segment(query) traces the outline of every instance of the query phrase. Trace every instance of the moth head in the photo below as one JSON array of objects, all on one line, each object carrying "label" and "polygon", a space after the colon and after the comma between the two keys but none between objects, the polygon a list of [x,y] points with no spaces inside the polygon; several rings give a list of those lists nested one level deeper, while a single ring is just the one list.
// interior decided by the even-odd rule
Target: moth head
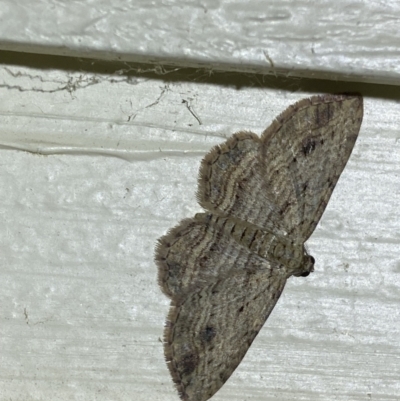
[{"label": "moth head", "polygon": [[314,257],[308,254],[306,250],[304,248],[304,253],[302,265],[301,266],[301,270],[300,270],[293,276],[300,277],[307,277],[310,273],[314,271],[314,267],[315,261]]}]

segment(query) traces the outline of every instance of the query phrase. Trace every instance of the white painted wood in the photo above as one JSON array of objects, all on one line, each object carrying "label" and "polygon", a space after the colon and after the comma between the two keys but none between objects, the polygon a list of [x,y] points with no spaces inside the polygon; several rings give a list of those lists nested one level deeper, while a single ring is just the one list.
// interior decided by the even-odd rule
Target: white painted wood
[{"label": "white painted wood", "polygon": [[399,400],[400,314],[399,205],[400,201],[399,96],[388,87],[271,78],[262,83],[257,78],[223,74],[210,77],[198,75],[129,75],[127,71],[104,73],[83,70],[77,65],[71,70],[21,67],[11,62],[0,69],[0,266],[0,359],[1,400],[178,400],[163,359],[162,332],[169,303],[157,286],[153,251],[156,239],[181,219],[200,211],[195,199],[196,177],[201,158],[213,146],[241,128],[260,134],[276,115],[293,102],[310,94],[359,89],[365,95],[365,115],[359,139],[319,226],[307,244],[316,261],[316,272],[306,278],[291,279],[278,305],[238,369],[213,400],[344,400]]},{"label": "white painted wood", "polygon": [[398,85],[400,81],[399,51],[400,47],[400,3],[395,1],[322,0],[317,2],[304,0],[234,0],[227,1],[205,0],[113,0],[60,2],[48,0],[24,1],[0,0],[0,49],[42,54],[52,54],[101,59],[176,65],[227,71],[255,72],[275,75],[372,82]]}]

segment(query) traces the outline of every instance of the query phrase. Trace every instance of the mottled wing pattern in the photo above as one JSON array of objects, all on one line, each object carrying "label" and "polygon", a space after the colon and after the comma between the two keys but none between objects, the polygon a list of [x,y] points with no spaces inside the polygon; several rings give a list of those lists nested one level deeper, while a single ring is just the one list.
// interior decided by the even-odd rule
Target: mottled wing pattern
[{"label": "mottled wing pattern", "polygon": [[194,401],[205,401],[217,392],[237,367],[265,322],[276,303],[285,285],[286,277],[280,270],[275,268],[254,272],[237,272],[215,281],[201,288],[196,288],[180,300],[173,301],[169,315],[165,332],[165,354],[172,377],[183,400]]},{"label": "mottled wing pattern", "polygon": [[[261,152],[261,142],[258,136],[250,132],[240,132],[235,134],[224,143],[216,146],[206,155],[201,164],[199,176],[199,183],[197,195],[200,205],[209,211],[238,218],[256,225],[261,228],[283,235],[288,229],[282,225],[280,202],[285,203],[280,201],[267,185],[268,180],[265,179],[260,156]],[[288,176],[287,182],[281,181],[282,186],[292,185]],[[295,201],[294,197],[290,200]]]},{"label": "mottled wing pattern", "polygon": [[332,95],[301,100],[284,111],[263,134],[261,139],[255,134],[248,132],[237,133],[224,143],[212,149],[203,160],[200,171],[198,194],[199,203],[206,209],[225,215],[230,215],[281,235],[287,234],[302,244],[309,237],[315,228],[325,208],[340,175],[350,155],[359,131],[363,115],[362,98],[358,96]]},{"label": "mottled wing pattern", "polygon": [[[317,96],[302,100],[291,106],[280,115],[262,135],[262,153],[263,169],[269,188],[273,188],[277,198],[285,201],[279,203],[283,225],[289,229],[288,235],[295,241],[301,243],[305,242],[313,232],[321,217],[330,198],[336,184],[349,158],[358,135],[363,115],[363,102],[360,96],[333,95],[321,97]],[[290,176],[291,185],[286,186],[281,183],[287,181]]]},{"label": "mottled wing pattern", "polygon": [[[236,368],[272,310],[284,287],[287,277],[296,272],[300,274],[312,271],[314,259],[307,255],[297,260],[288,259],[285,266],[278,264],[277,258],[289,251],[289,244],[303,245],[315,228],[327,204],[339,177],[348,160],[357,137],[362,119],[362,98],[357,96],[336,95],[305,99],[291,106],[279,116],[263,134],[261,138],[250,132],[237,133],[224,143],[212,149],[202,162],[199,180],[198,201],[209,212],[184,220],[160,239],[156,251],[156,259],[159,269],[159,284],[172,301],[165,333],[165,353],[170,371],[182,399],[190,401],[205,401],[219,389]],[[251,249],[265,249],[273,241],[277,241],[273,254],[260,252],[264,258]]]},{"label": "mottled wing pattern", "polygon": [[160,286],[166,294],[172,299],[181,297],[196,286],[201,287],[228,275],[228,273],[270,269],[270,263],[240,244],[231,237],[223,233],[221,228],[210,224],[209,215],[205,214],[198,214],[195,218],[183,220],[178,226],[169,231],[166,235],[159,239],[155,258],[159,268],[158,273],[158,278]]}]

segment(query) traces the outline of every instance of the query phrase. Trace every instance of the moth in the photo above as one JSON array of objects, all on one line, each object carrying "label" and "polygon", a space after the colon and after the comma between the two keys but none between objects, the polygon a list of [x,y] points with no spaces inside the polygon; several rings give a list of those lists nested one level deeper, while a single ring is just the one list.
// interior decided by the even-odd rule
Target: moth
[{"label": "moth", "polygon": [[313,232],[323,214],[337,182],[350,156],[359,132],[363,116],[363,98],[357,95],[324,95],[304,99],[290,106],[272,122],[260,137],[251,132],[244,131],[236,133],[224,143],[213,148],[202,160],[199,175],[197,197],[205,212],[184,220],[158,240],[155,258],[158,268],[158,279],[161,290],[172,300],[164,335],[164,349],[168,367],[181,399],[187,401],[205,401],[217,392],[237,367],[270,314],[281,294],[288,278],[292,276],[306,276],[314,270],[314,258],[308,254],[304,244]]}]

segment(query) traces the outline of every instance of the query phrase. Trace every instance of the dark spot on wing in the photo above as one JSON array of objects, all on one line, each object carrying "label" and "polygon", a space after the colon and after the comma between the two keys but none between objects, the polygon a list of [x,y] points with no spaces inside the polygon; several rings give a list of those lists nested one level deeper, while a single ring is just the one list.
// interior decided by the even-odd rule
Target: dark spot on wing
[{"label": "dark spot on wing", "polygon": [[310,138],[306,138],[303,142],[302,147],[302,149],[304,156],[308,156],[309,155],[315,150],[316,144],[314,140]]},{"label": "dark spot on wing", "polygon": [[200,332],[200,337],[203,342],[209,342],[213,340],[216,335],[216,331],[214,327],[207,326],[205,329]]},{"label": "dark spot on wing", "polygon": [[179,370],[183,373],[181,374],[187,375],[191,374],[196,368],[199,360],[197,354],[191,351],[190,351],[183,355],[183,356],[179,364]]}]

